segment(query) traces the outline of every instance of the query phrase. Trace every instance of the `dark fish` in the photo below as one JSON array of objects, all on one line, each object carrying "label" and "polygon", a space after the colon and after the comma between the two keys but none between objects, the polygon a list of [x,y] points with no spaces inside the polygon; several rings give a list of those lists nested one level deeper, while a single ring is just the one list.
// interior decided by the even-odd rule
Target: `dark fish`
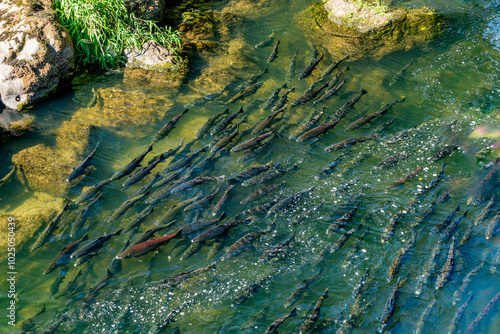
[{"label": "dark fish", "polygon": [[330,82],[326,82],[324,85],[307,93],[305,93],[303,94],[294,101],[293,100],[292,105],[297,105],[308,102],[316,97],[324,88],[328,87],[329,83]]},{"label": "dark fish", "polygon": [[277,334],[278,332],[278,328],[284,321],[290,317],[295,316],[297,316],[296,310],[295,306],[290,312],[290,313],[284,316],[279,318],[276,320],[269,326],[264,334]]},{"label": "dark fish", "polygon": [[118,235],[123,231],[123,228],[120,229],[112,233],[104,235],[95,239],[89,243],[83,246],[72,254],[71,254],[70,258],[72,259],[76,259],[84,256],[85,255],[93,253],[95,254],[103,247],[106,242],[110,240],[113,236]]},{"label": "dark fish", "polygon": [[154,205],[159,202],[162,201],[172,194],[170,193],[172,189],[186,180],[190,177],[190,173],[180,178],[165,185],[157,190],[152,194],[148,197],[148,199],[144,202],[145,204]]},{"label": "dark fish", "polygon": [[484,221],[491,211],[496,202],[496,201],[495,197],[492,197],[485,207],[483,209],[477,218],[474,223],[476,226],[480,224]]},{"label": "dark fish", "polygon": [[273,107],[271,111],[274,112],[282,108],[286,105],[288,96],[290,93],[295,91],[295,87],[292,87],[284,93],[279,100]]},{"label": "dark fish", "polygon": [[399,270],[407,253],[411,250],[415,243],[415,237],[414,235],[412,239],[408,244],[408,245],[401,249],[396,256],[390,265],[386,279],[389,282],[391,282],[396,274],[399,273]]},{"label": "dark fish", "polygon": [[209,240],[212,240],[228,231],[231,228],[237,226],[241,224],[246,224],[252,222],[253,218],[249,217],[243,220],[234,220],[214,227],[202,233],[193,239],[192,238],[192,243],[200,243],[205,242]]},{"label": "dark fish", "polygon": [[219,113],[209,118],[198,131],[196,137],[198,139],[204,137],[207,133],[208,135],[209,130],[216,121],[221,117],[229,112],[229,108],[226,108],[226,109]]},{"label": "dark fish", "polygon": [[323,110],[319,113],[313,116],[306,122],[297,128],[289,137],[290,140],[296,140],[298,136],[299,136],[314,127],[324,114],[324,110],[326,108],[323,108]]},{"label": "dark fish", "polygon": [[456,230],[459,223],[467,216],[468,210],[466,210],[463,214],[456,219],[444,229],[441,233],[439,237],[438,242],[441,243],[447,240],[452,237]]},{"label": "dark fish", "polygon": [[85,234],[81,239],[77,240],[63,248],[52,260],[44,271],[43,274],[47,274],[51,272],[57,268],[63,265],[65,265],[69,262],[71,253],[78,247],[80,243],[88,239],[88,234]]},{"label": "dark fish", "polygon": [[20,333],[27,333],[33,329],[37,326],[36,322],[36,318],[40,316],[39,315],[47,311],[44,303],[41,310],[33,316],[28,319],[23,321],[21,324],[20,330],[23,331]]},{"label": "dark fish", "polygon": [[92,200],[82,209],[77,217],[73,223],[71,227],[70,233],[70,237],[74,236],[81,230],[87,219],[89,214],[89,211],[94,204],[102,197],[102,193],[101,193]]},{"label": "dark fish", "polygon": [[495,236],[498,229],[498,225],[500,221],[500,213],[494,216],[490,222],[487,227],[486,233],[485,235],[486,239],[489,239]]},{"label": "dark fish", "polygon": [[182,139],[179,144],[175,147],[170,149],[165,152],[162,153],[155,156],[149,161],[148,160],[148,165],[156,162],[157,160],[160,163],[164,161],[170,157],[175,156],[179,150],[183,147],[184,143],[184,139]]},{"label": "dark fish", "polygon": [[278,188],[284,185],[286,181],[282,181],[282,182],[269,185],[256,191],[245,198],[239,203],[241,204],[245,204],[256,199],[261,197]]},{"label": "dark fish", "polygon": [[319,179],[325,178],[330,176],[334,171],[337,166],[343,161],[346,156],[352,154],[352,150],[347,152],[343,153],[338,156],[333,161],[329,163],[321,170],[316,178]]},{"label": "dark fish", "polygon": [[454,317],[451,322],[448,332],[448,334],[452,334],[457,333],[456,328],[457,326],[460,322],[471,300],[473,299],[474,295],[471,295],[467,300],[457,311]]},{"label": "dark fish", "polygon": [[157,156],[152,160],[144,167],[140,169],[129,177],[123,184],[123,187],[128,187],[133,184],[137,183],[150,173],[158,164],[162,162],[170,156],[174,154],[182,146],[182,142],[177,148],[172,149]]},{"label": "dark fish", "polygon": [[416,170],[403,177],[392,183],[392,186],[399,186],[404,184],[415,177],[422,169],[422,166],[418,166]]},{"label": "dark fish", "polygon": [[158,171],[151,179],[151,180],[142,187],[132,194],[131,197],[135,197],[144,194],[148,193],[151,188],[154,187],[160,186],[163,179],[167,179],[163,177],[162,177],[160,173]]},{"label": "dark fish", "polygon": [[282,200],[277,203],[269,210],[267,215],[280,213],[297,204],[297,202],[301,200],[303,197],[308,195],[313,192],[316,187],[314,186],[310,188],[296,193],[295,193],[288,197]]},{"label": "dark fish", "polygon": [[271,132],[272,132],[270,136],[261,141],[256,145],[251,147],[242,154],[237,160],[238,162],[253,161],[269,153],[269,148],[272,143],[278,136],[275,131],[279,130],[279,125],[278,127],[273,128]]},{"label": "dark fish", "polygon": [[259,144],[264,140],[273,134],[277,129],[276,127],[275,129],[271,131],[266,133],[249,139],[233,147],[230,151],[232,152],[236,152],[251,148],[252,147]]},{"label": "dark fish", "polygon": [[262,71],[246,80],[242,83],[235,89],[240,90],[241,90],[253,84],[265,74],[269,72],[268,71],[267,67],[262,70]]},{"label": "dark fish", "polygon": [[65,313],[56,320],[53,320],[42,333],[43,334],[51,334],[57,332],[58,329],[62,324],[70,319],[69,315]]},{"label": "dark fish", "polygon": [[276,197],[276,198],[267,203],[264,204],[250,209],[248,209],[242,212],[243,215],[248,215],[246,214],[253,215],[260,214],[266,212],[275,204],[281,199],[280,197]]},{"label": "dark fish", "polygon": [[219,133],[225,129],[238,115],[244,111],[242,107],[238,110],[238,111],[225,117],[221,120],[215,125],[210,133],[211,135],[215,135]]},{"label": "dark fish", "polygon": [[413,152],[409,153],[401,153],[387,158],[375,165],[375,166],[372,170],[372,172],[379,172],[399,163],[399,161],[403,160],[407,158],[413,154]]},{"label": "dark fish", "polygon": [[313,60],[317,58],[318,56],[318,52],[316,46],[310,41],[308,41],[308,43],[311,47],[311,52],[310,56],[311,60]]},{"label": "dark fish", "polygon": [[183,211],[192,212],[204,211],[210,204],[215,197],[219,192],[221,187],[221,186],[220,182],[219,184],[215,190],[211,193],[204,197],[194,202],[193,202],[184,208]]},{"label": "dark fish", "polygon": [[414,333],[416,334],[420,334],[421,333],[423,328],[425,325],[425,323],[429,317],[434,306],[437,300],[434,298],[428,305],[422,314],[418,322]]},{"label": "dark fish", "polygon": [[232,305],[239,305],[243,303],[248,300],[253,293],[258,291],[258,290],[270,277],[271,276],[267,275],[266,276],[259,280],[259,281],[251,283],[250,285],[243,287],[241,291],[238,295],[233,301]]},{"label": "dark fish", "polygon": [[468,200],[468,204],[473,203],[478,204],[494,196],[498,193],[499,186],[500,172],[500,157],[495,159],[491,167],[491,171],[474,187],[473,192]]},{"label": "dark fish", "polygon": [[161,225],[166,224],[172,221],[176,216],[182,212],[185,207],[199,199],[203,196],[202,191],[195,196],[186,200],[173,205],[170,209],[162,214],[155,223],[155,225]]},{"label": "dark fish", "polygon": [[351,210],[344,214],[344,215],[329,226],[326,232],[328,234],[332,234],[333,231],[338,231],[345,227],[352,219],[356,212],[360,204],[359,202],[355,204],[355,205]]},{"label": "dark fish", "polygon": [[253,94],[262,86],[263,83],[264,82],[260,81],[245,88],[239,92],[229,100],[225,103],[226,105],[234,102],[238,100],[249,96]]},{"label": "dark fish", "polygon": [[87,168],[88,167],[89,167],[99,145],[99,141],[93,151],[87,156],[85,160],[76,167],[73,170],[68,176],[66,180],[68,182],[70,182],[76,178],[84,173]]},{"label": "dark fish", "polygon": [[389,239],[394,236],[394,232],[396,228],[397,225],[405,213],[406,214],[409,210],[409,208],[403,208],[403,209],[397,212],[393,215],[384,229],[384,230],[381,236],[381,242],[384,243],[388,242]]},{"label": "dark fish", "polygon": [[341,119],[337,119],[337,120],[318,126],[308,131],[307,131],[301,135],[295,140],[298,142],[303,142],[310,139],[314,138],[325,133],[336,125],[340,120]]},{"label": "dark fish", "polygon": [[173,288],[177,286],[183,282],[191,278],[199,275],[204,272],[208,271],[215,268],[215,263],[203,267],[193,270],[183,272],[170,277],[163,280],[153,285],[158,288]]},{"label": "dark fish", "polygon": [[225,218],[226,216],[225,212],[223,212],[218,218],[210,220],[199,220],[189,224],[182,226],[182,230],[181,231],[182,235],[189,235],[194,233],[205,228],[206,227],[211,226],[219,222]]},{"label": "dark fish", "polygon": [[267,262],[286,250],[286,248],[291,242],[295,237],[295,231],[291,236],[275,246],[263,253],[263,254],[258,260],[258,262],[263,263]]},{"label": "dark fish", "polygon": [[259,43],[254,46],[256,48],[263,48],[272,45],[273,41],[274,41],[275,35],[274,28],[271,33],[266,40],[263,41]]},{"label": "dark fish", "polygon": [[352,109],[355,104],[363,95],[367,93],[367,91],[363,88],[361,88],[359,93],[349,101],[344,104],[341,108],[334,113],[331,119],[334,120],[339,120],[345,117],[350,110]]},{"label": "dark fish", "polygon": [[454,292],[452,305],[455,306],[456,303],[461,300],[463,294],[469,285],[472,281],[474,275],[478,274],[484,266],[486,261],[482,260],[480,264],[473,268],[464,278],[460,287]]},{"label": "dark fish", "polygon": [[299,334],[304,334],[311,329],[312,329],[320,316],[320,310],[322,306],[323,300],[328,297],[328,288],[327,288],[320,297],[314,307],[308,315],[306,319],[299,330]]},{"label": "dark fish", "polygon": [[283,113],[288,109],[288,105],[286,105],[282,108],[277,110],[270,115],[254,127],[251,133],[256,134],[262,132],[265,128],[270,126],[273,122],[276,117],[281,113]]},{"label": "dark fish", "polygon": [[230,246],[226,253],[222,256],[221,261],[223,261],[236,256],[249,249],[253,247],[252,242],[257,238],[275,229],[276,225],[273,223],[268,229],[250,232],[246,234],[241,238],[236,241],[232,246]]},{"label": "dark fish", "polygon": [[322,270],[321,267],[318,272],[317,272],[311,276],[301,281],[301,282],[295,290],[291,293],[287,299],[287,300],[284,305],[284,307],[288,307],[292,305],[297,301],[301,299],[302,295],[309,289],[311,285],[317,278],[320,274],[321,274]]},{"label": "dark fish", "polygon": [[322,204],[321,204],[316,207],[313,207],[309,209],[304,210],[300,213],[294,216],[289,224],[289,226],[294,226],[303,222],[303,220],[307,219],[308,218],[315,212],[319,210],[322,206]]},{"label": "dark fish", "polygon": [[40,247],[45,244],[45,243],[50,237],[53,233],[58,227],[58,225],[63,214],[65,212],[69,205],[70,201],[66,201],[61,211],[57,213],[55,217],[48,223],[46,227],[38,237],[36,241],[35,241],[30,249],[32,251],[34,251]]},{"label": "dark fish", "polygon": [[262,165],[254,165],[247,168],[233,177],[228,180],[229,182],[233,184],[240,183],[251,178],[256,176],[272,167],[272,166],[269,162],[268,164]]},{"label": "dark fish", "polygon": [[326,77],[328,75],[342,62],[346,60],[351,56],[349,55],[347,55],[347,56],[339,60],[334,62],[325,69],[320,76],[322,78]]},{"label": "dark fish", "polygon": [[416,295],[420,295],[422,293],[422,289],[426,286],[430,279],[435,276],[441,248],[439,244],[433,248],[430,255],[428,260],[423,268],[423,272],[418,278],[418,283],[415,292]]},{"label": "dark fish", "polygon": [[282,86],[273,91],[273,92],[270,97],[266,101],[262,107],[264,110],[269,108],[278,100],[280,91],[285,88],[287,87],[287,83],[284,83]]},{"label": "dark fish", "polygon": [[476,317],[473,321],[466,329],[464,333],[464,334],[468,334],[476,331],[477,328],[482,320],[493,310],[494,310],[497,303],[500,298],[500,292],[498,292],[488,303]]},{"label": "dark fish", "polygon": [[148,205],[145,209],[140,212],[124,229],[125,233],[139,226],[154,210],[154,209],[153,205]]},{"label": "dark fish", "polygon": [[171,190],[171,194],[177,193],[191,188],[196,185],[200,184],[206,181],[213,181],[222,182],[225,178],[224,174],[223,176],[213,177],[206,176],[204,177],[197,177],[192,179],[188,181],[186,181],[178,185]]},{"label": "dark fish", "polygon": [[212,215],[214,216],[218,214],[227,201],[228,200],[230,191],[237,185],[235,185],[234,184],[229,186],[221,197],[216,204],[213,210]]},{"label": "dark fish", "polygon": [[276,166],[272,169],[264,172],[260,174],[248,179],[241,183],[243,187],[244,186],[258,185],[268,181],[272,180],[281,176],[290,171],[294,171],[298,170],[298,164],[296,163],[291,167],[287,169],[283,169],[280,165]]},{"label": "dark fish", "polygon": [[[326,91],[319,97],[314,101],[314,104],[320,103],[327,100],[328,99],[334,95],[342,88],[346,81],[345,78],[342,82],[335,86],[334,86]],[[330,83],[329,81],[328,85]]]},{"label": "dark fish", "polygon": [[206,146],[194,152],[188,154],[182,158],[176,161],[172,161],[167,167],[163,169],[161,173],[164,174],[173,171],[178,170],[188,165],[193,161],[202,153],[207,151],[208,150],[208,146]]},{"label": "dark fish", "polygon": [[397,284],[395,286],[392,291],[390,296],[386,304],[383,312],[381,318],[380,316],[380,321],[379,325],[377,329],[380,333],[382,332],[392,323],[394,310],[395,310],[396,300],[398,295],[398,291],[401,286],[404,282],[406,280],[400,281],[398,280]]},{"label": "dark fish", "polygon": [[319,62],[322,60],[324,55],[321,55],[320,57],[314,60],[313,60],[299,73],[298,78],[300,80],[310,75]]},{"label": "dark fish", "polygon": [[429,182],[429,184],[424,187],[422,191],[418,193],[415,199],[415,202],[418,203],[422,201],[432,189],[433,189],[438,185],[440,181],[444,179],[444,170],[446,166],[446,164],[444,164],[441,169],[437,176],[434,179]]},{"label": "dark fish", "polygon": [[391,86],[398,82],[398,81],[404,77],[406,71],[412,63],[412,61],[409,63],[398,72],[391,80],[389,84],[389,86]]},{"label": "dark fish", "polygon": [[73,202],[77,205],[86,201],[91,198],[98,192],[113,180],[109,179],[106,179],[96,184],[85,191],[83,191],[77,199]]},{"label": "dark fish", "polygon": [[66,276],[68,271],[66,266],[65,266],[59,271],[58,275],[53,283],[51,284],[49,292],[49,297],[51,297],[55,295],[59,292],[59,289]]},{"label": "dark fish", "polygon": [[147,194],[147,192],[140,195],[131,198],[125,201],[120,207],[116,209],[108,219],[107,222],[109,223],[115,220],[121,216],[130,208]]},{"label": "dark fish", "polygon": [[229,144],[238,134],[239,130],[239,124],[234,131],[223,138],[213,145],[211,149],[211,153],[215,153],[219,151]]},{"label": "dark fish", "polygon": [[358,119],[347,126],[344,131],[349,131],[357,129],[362,126],[372,121],[382,115],[386,114],[390,108],[395,105],[395,104],[400,102],[404,102],[405,98],[403,97],[401,100],[397,101],[393,101],[386,104],[383,107],[377,111],[373,113],[364,116]]},{"label": "dark fish", "polygon": [[116,180],[121,178],[131,173],[134,169],[138,167],[144,158],[153,148],[153,143],[151,143],[149,147],[142,153],[127,164],[114,173],[110,179],[111,180]]},{"label": "dark fish", "polygon": [[16,169],[16,166],[14,166],[10,172],[0,180],[0,188],[9,181],[12,176],[14,173]]},{"label": "dark fish", "polygon": [[271,63],[273,60],[277,58],[278,48],[278,47],[280,40],[278,40],[275,44],[275,45],[267,61],[267,63]]},{"label": "dark fish", "polygon": [[376,136],[372,135],[373,136],[368,136],[352,138],[341,141],[335,144],[329,146],[324,149],[325,152],[333,152],[342,149],[348,148],[358,143],[363,142],[368,140],[372,140],[376,138]]},{"label": "dark fish", "polygon": [[58,297],[61,295],[65,295],[69,297],[71,297],[74,293],[77,287],[78,282],[77,284],[78,279],[82,276],[82,272],[80,268],[79,270],[72,280],[70,281],[65,285],[63,290],[59,293],[57,297]]},{"label": "dark fish", "polygon": [[173,129],[182,116],[188,112],[188,108],[186,108],[183,112],[178,115],[174,117],[170,120],[154,135],[153,139],[153,143],[158,141],[167,136],[169,132]]},{"label": "dark fish", "polygon": [[454,242],[455,244],[454,238],[448,252],[448,256],[446,261],[441,270],[436,280],[435,288],[436,290],[443,287],[448,281],[450,278],[453,271],[454,257]]},{"label": "dark fish", "polygon": [[430,233],[434,234],[436,233],[440,233],[451,223],[454,218],[455,214],[459,211],[460,211],[460,204],[456,209],[452,211],[449,215],[438,224],[431,229]]},{"label": "dark fish", "polygon": [[296,68],[298,52],[298,50],[297,49],[295,53],[290,59],[290,61],[287,72],[285,76],[285,80],[289,82],[294,77]]},{"label": "dark fish", "polygon": [[136,245],[130,247],[116,255],[115,259],[122,259],[134,257],[139,257],[157,249],[167,243],[172,239],[179,235],[182,229],[180,229],[173,234],[166,236],[161,237],[146,241]]},{"label": "dark fish", "polygon": [[130,247],[134,246],[147,241],[157,232],[173,225],[174,225],[175,222],[170,222],[170,223],[162,225],[158,225],[154,226],[147,230],[128,245]]},{"label": "dark fish", "polygon": [[451,153],[459,148],[457,145],[447,145],[445,146],[434,154],[430,159],[431,162],[433,163],[438,161],[442,159],[451,154]]},{"label": "dark fish", "polygon": [[335,243],[330,250],[330,254],[332,254],[338,251],[342,247],[352,234],[359,230],[361,228],[362,228],[363,223],[362,223],[357,226],[343,234]]}]

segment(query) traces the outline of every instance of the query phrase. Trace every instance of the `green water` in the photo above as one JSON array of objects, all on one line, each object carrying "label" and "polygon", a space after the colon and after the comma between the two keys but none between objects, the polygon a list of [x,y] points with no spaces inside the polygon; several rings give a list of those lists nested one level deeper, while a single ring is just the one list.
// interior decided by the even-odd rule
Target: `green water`
[{"label": "green water", "polygon": [[[481,168],[496,158],[494,152],[479,160],[475,154],[488,145],[496,145],[495,139],[468,137],[478,125],[498,126],[500,39],[500,4],[496,1],[454,1],[392,1],[392,5],[430,6],[443,13],[447,23],[442,35],[424,47],[392,53],[378,59],[364,57],[349,62],[345,85],[336,96],[321,105],[304,104],[290,109],[286,128],[260,156],[242,162],[240,152],[220,157],[199,175],[230,177],[251,165],[281,162],[286,169],[297,162],[299,171],[289,172],[277,180],[287,185],[257,203],[239,204],[241,200],[261,186],[234,188],[225,209],[230,220],[244,210],[268,201],[279,193],[282,198],[315,185],[313,193],[279,216],[256,215],[253,223],[231,229],[222,244],[226,248],[248,232],[267,228],[276,217],[277,230],[254,241],[254,248],[227,261],[220,261],[224,248],[208,259],[212,244],[204,245],[198,252],[181,262],[180,256],[190,241],[180,238],[139,259],[127,259],[82,313],[82,304],[89,289],[105,275],[106,269],[133,232],[114,237],[100,252],[81,268],[82,274],[73,295],[59,294],[48,296],[60,269],[43,276],[43,270],[59,250],[76,239],[69,236],[70,227],[81,207],[64,214],[61,225],[49,242],[34,252],[29,250],[42,228],[17,247],[17,326],[13,329],[2,316],[0,331],[17,333],[22,321],[36,314],[45,303],[47,311],[36,319],[42,329],[66,312],[70,318],[58,328],[60,333],[146,333],[178,306],[187,303],[164,333],[229,333],[262,333],[276,319],[288,313],[292,307],[283,307],[289,295],[303,280],[321,271],[296,304],[298,316],[285,320],[279,333],[296,333],[309,311],[326,288],[330,290],[313,333],[334,333],[344,330],[359,333],[375,333],[387,301],[398,279],[405,280],[397,298],[393,321],[388,330],[393,333],[414,333],[427,306],[436,299],[420,333],[447,333],[454,314],[471,294],[475,295],[456,329],[463,332],[499,289],[498,254],[500,247],[498,236],[485,239],[486,225],[499,210],[498,203],[482,225],[474,226],[471,242],[460,249],[457,243],[487,203],[467,204],[474,187],[487,172]],[[147,147],[156,131],[196,98],[216,91],[220,81],[198,80],[203,73],[226,59],[224,55],[208,54],[192,61],[190,74],[177,91],[164,85],[127,78],[123,72],[111,72],[77,91],[63,94],[29,111],[36,116],[36,130],[0,148],[0,176],[7,174],[17,151],[39,144],[56,147],[58,128],[68,121],[93,124],[85,156],[99,140],[100,145],[92,164],[95,168],[76,186],[69,189],[67,196],[74,201],[83,189],[107,178]],[[310,60],[311,49],[304,34],[290,19],[314,1],[282,1],[242,13],[245,20],[225,38],[237,45],[247,64],[233,71],[239,81],[268,67],[270,72],[261,78],[265,82],[256,94],[229,105],[232,112],[243,106],[250,125],[270,112],[249,104],[255,99],[265,100],[283,83],[291,56],[298,50],[296,75]],[[435,276],[424,288],[417,285],[439,236],[428,232],[460,204],[462,213],[468,209],[468,217],[459,224],[456,234],[455,261],[451,278],[441,289],[435,290]],[[85,229],[92,239],[125,226],[147,206],[141,203],[128,211],[123,217],[108,224],[110,214],[153,176],[149,177],[123,191],[123,178],[104,187],[103,198],[91,210]],[[166,138],[157,143],[145,161],[185,140],[191,142],[204,121],[225,108],[224,103],[237,92],[232,85],[231,90],[212,101],[194,105]],[[363,87],[368,91],[345,118],[316,143],[288,141],[289,133],[325,106],[324,121]],[[323,148],[345,139],[372,134],[375,129],[391,119],[395,120],[377,139],[352,146],[352,151],[328,178],[316,179],[320,170],[346,150],[326,154]],[[337,253],[321,256],[343,233],[324,233],[333,220],[348,212],[359,194],[362,203],[346,230],[364,223]],[[445,179],[401,219],[388,243],[380,239],[391,216],[407,207],[418,193],[437,176],[445,162]],[[25,206],[36,192],[26,188],[16,179],[1,189],[0,214]],[[210,181],[155,205],[155,210],[138,228],[144,232],[165,210],[202,190],[204,195],[213,191],[215,183]],[[200,268],[216,261],[216,269],[193,278],[174,288],[159,291],[147,288],[152,283],[187,270]],[[349,123],[404,95],[405,103],[395,105],[387,114],[354,131],[343,132]],[[353,304],[352,291],[368,268],[370,276],[362,295],[363,312],[345,325]],[[300,81],[293,79],[289,85],[297,88],[288,101],[296,99],[337,56],[327,54],[310,77]],[[256,261],[267,250],[295,232],[295,239],[285,253],[267,264]],[[231,305],[241,289],[267,275],[271,277],[245,303],[235,307]],[[409,243],[413,235],[417,239],[391,283],[385,278],[397,253]],[[266,63],[273,46],[257,50],[252,47],[266,38],[273,28],[280,41],[278,58],[270,64]],[[451,199],[438,205],[430,218],[417,224],[417,217],[433,199],[451,188]],[[428,161],[455,133],[460,148],[436,164]],[[477,333],[499,333],[500,315],[495,308],[482,322]],[[398,153],[413,153],[410,157],[380,173],[370,172],[375,164]],[[483,264],[456,304],[453,296],[471,270]],[[390,188],[391,183],[420,167],[424,168],[417,177],[400,187]],[[452,239],[440,244],[437,271],[444,265]],[[416,128],[405,140],[390,144],[386,141],[411,126]],[[319,208],[292,227],[292,217],[310,208]],[[70,262],[60,291],[79,271]],[[394,85],[388,86],[395,74],[411,61],[405,76]],[[194,220],[193,213],[176,216],[177,227]],[[191,152],[212,142],[208,137],[193,142]],[[6,306],[8,285],[2,280],[2,310]],[[170,159],[156,167],[153,174],[167,166]],[[92,88],[98,92],[97,102],[92,104]],[[234,3],[214,3],[215,10]],[[174,233],[175,226],[156,235]],[[217,200],[229,185],[224,182]],[[211,216],[211,207],[199,215]],[[2,269],[7,268],[2,249]],[[317,44],[320,54],[326,50]],[[224,76],[224,71],[212,74]]]}]

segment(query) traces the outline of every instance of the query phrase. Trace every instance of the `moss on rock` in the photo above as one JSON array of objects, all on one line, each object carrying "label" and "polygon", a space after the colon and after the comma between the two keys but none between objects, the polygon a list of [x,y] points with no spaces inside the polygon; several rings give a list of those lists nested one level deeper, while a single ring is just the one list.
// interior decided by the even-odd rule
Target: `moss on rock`
[{"label": "moss on rock", "polygon": [[[388,53],[400,50],[407,50],[418,45],[422,45],[436,37],[442,30],[442,23],[440,15],[434,11],[427,8],[390,8],[385,14],[369,8],[360,9],[356,7],[341,7],[329,6],[332,2],[352,4],[352,1],[340,0],[334,0],[323,3],[316,3],[297,15],[295,19],[298,25],[302,26],[308,35],[316,44],[324,46],[334,56],[349,54],[356,56],[370,56],[379,58]],[[348,8],[357,8],[350,12]]]}]

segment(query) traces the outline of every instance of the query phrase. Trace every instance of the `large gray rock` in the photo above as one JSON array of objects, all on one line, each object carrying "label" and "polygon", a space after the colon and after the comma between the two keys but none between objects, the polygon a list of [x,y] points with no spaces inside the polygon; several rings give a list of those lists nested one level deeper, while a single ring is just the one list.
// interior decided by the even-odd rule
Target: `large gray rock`
[{"label": "large gray rock", "polygon": [[1,0],[0,5],[0,99],[3,104],[12,109],[20,109],[28,107],[46,98],[50,93],[54,92],[61,83],[72,75],[74,54],[72,41],[67,30],[58,22],[57,13],[53,8],[50,0]]}]

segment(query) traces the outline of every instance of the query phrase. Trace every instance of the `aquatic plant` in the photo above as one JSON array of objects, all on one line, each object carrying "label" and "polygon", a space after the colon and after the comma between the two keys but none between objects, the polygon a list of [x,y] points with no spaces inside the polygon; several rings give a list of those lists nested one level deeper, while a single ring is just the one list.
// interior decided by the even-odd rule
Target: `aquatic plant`
[{"label": "aquatic plant", "polygon": [[384,14],[388,11],[389,7],[385,4],[383,0],[375,0],[371,2],[369,2],[365,0],[356,0],[358,5],[358,8],[362,9],[360,8],[366,7],[374,11],[378,14]]},{"label": "aquatic plant", "polygon": [[180,51],[181,45],[181,39],[178,31],[174,31],[169,27],[159,27],[155,22],[141,19],[137,17],[132,13],[128,13],[127,9],[121,0],[55,0],[54,4],[59,13],[60,21],[68,30],[74,42],[76,61],[81,64],[94,64],[104,69],[112,69],[121,65],[126,61],[123,52],[126,48],[141,49],[142,44],[149,40],[153,40],[173,51],[174,53]]}]

